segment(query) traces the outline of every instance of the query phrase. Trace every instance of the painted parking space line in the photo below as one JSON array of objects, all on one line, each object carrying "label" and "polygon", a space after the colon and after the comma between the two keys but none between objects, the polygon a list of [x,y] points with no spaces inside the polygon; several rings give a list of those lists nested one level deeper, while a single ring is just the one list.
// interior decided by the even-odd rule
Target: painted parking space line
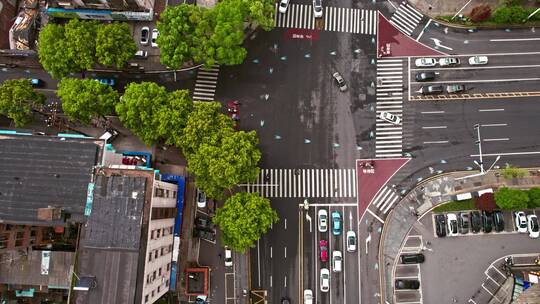
[{"label": "painted parking space line", "polygon": [[[523,155],[523,156],[527,155],[531,155],[540,154],[540,151],[531,151],[529,152],[518,152],[500,153],[496,153],[482,154],[483,157],[495,156],[495,157],[500,155],[501,156],[514,156]],[[479,155],[477,154],[471,154],[470,157],[479,157]]]},{"label": "painted parking space line", "polygon": [[478,109],[479,112],[497,112],[504,111],[504,109],[502,108],[490,108],[488,109]]},{"label": "painted parking space line", "polygon": [[484,139],[482,140],[486,142],[501,141],[507,141],[511,139],[508,138],[490,138],[486,139]]},{"label": "painted parking space line", "polygon": [[446,112],[444,111],[426,111],[422,112],[419,113],[423,114],[442,114]]},{"label": "painted parking space line", "polygon": [[481,124],[481,127],[499,127],[508,126],[508,125],[504,123],[499,123],[501,124]]},{"label": "painted parking space line", "polygon": [[448,141],[427,141],[423,142],[423,144],[445,144],[450,142]]},{"label": "painted parking space line", "polygon": [[445,129],[448,127],[446,126],[429,126],[425,127],[422,127],[422,129]]}]

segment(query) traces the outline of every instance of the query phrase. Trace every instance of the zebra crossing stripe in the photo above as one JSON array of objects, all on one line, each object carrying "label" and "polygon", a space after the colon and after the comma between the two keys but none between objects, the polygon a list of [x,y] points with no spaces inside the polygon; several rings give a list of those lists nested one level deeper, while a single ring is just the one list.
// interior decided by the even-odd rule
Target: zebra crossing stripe
[{"label": "zebra crossing stripe", "polygon": [[216,65],[209,68],[202,67],[198,69],[197,75],[193,92],[193,101],[214,101],[215,92],[219,73],[219,67],[220,66]]},{"label": "zebra crossing stripe", "polygon": [[414,31],[423,18],[423,14],[419,12],[406,2],[402,2],[396,11],[392,16],[390,20],[391,23],[403,32],[410,36]]}]

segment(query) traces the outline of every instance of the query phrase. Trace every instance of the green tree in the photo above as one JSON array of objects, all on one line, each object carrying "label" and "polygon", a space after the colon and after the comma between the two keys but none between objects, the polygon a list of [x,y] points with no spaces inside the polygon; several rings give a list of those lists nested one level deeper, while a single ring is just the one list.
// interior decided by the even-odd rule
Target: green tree
[{"label": "green tree", "polygon": [[536,208],[540,207],[540,188],[536,187],[531,187],[527,192],[527,193],[529,197],[528,207],[531,208]]},{"label": "green tree", "polygon": [[38,54],[39,60],[43,67],[55,78],[60,78],[72,72],[80,71],[78,66],[68,54],[68,44],[65,38],[65,30],[63,26],[51,23],[49,23],[39,32],[38,45]]},{"label": "green tree", "polygon": [[213,220],[219,227],[222,232],[222,240],[225,245],[238,252],[243,252],[250,247],[254,247],[255,242],[264,234],[268,231],[272,224],[276,223],[279,219],[276,211],[272,209],[269,200],[261,197],[255,193],[238,193],[227,199],[223,207],[217,209],[216,214]]},{"label": "green tree", "polygon": [[233,122],[230,118],[223,114],[219,113],[221,106],[219,103],[215,102],[194,103],[193,111],[189,114],[186,126],[183,131],[183,133],[176,145],[182,148],[184,155],[189,158],[189,156],[198,152],[199,146],[203,143],[213,146],[220,144],[222,138],[229,136],[234,133]]},{"label": "green tree", "polygon": [[95,80],[90,79],[64,78],[59,82],[57,94],[61,98],[63,111],[71,120],[78,120],[85,124],[89,124],[92,118],[107,115],[113,113],[116,105],[119,100],[119,93],[110,86],[102,84]]},{"label": "green tree", "polygon": [[187,158],[190,171],[196,176],[196,183],[198,187],[204,190],[209,197],[221,199],[225,189],[229,189],[242,182],[253,182],[259,173],[258,163],[261,157],[261,154],[257,147],[258,139],[255,131],[249,132],[239,131],[241,132],[234,132],[230,135],[222,138],[219,144],[215,145],[204,143],[200,145],[197,152],[189,155]]},{"label": "green tree", "polygon": [[114,22],[114,23],[101,26],[97,32],[96,45],[96,54],[99,62],[106,66],[114,66],[118,69],[122,68],[129,60],[133,58],[137,48],[135,43],[133,40],[129,27],[127,23]]},{"label": "green tree", "polygon": [[13,79],[11,80],[6,80],[0,87],[0,114],[6,116],[14,121],[16,126],[20,127],[28,123],[32,120],[32,111],[37,107],[44,104],[45,99],[44,95],[35,91],[31,84],[30,80],[26,79]]},{"label": "green tree", "polygon": [[495,194],[495,201],[497,205],[502,209],[509,210],[516,209],[520,209],[527,208],[529,201],[529,197],[526,191],[514,189],[504,187],[498,190]]},{"label": "green tree", "polygon": [[492,21],[499,24],[515,24],[522,23],[528,16],[526,10],[520,6],[502,6],[497,8],[492,17]]},{"label": "green tree", "polygon": [[275,2],[272,0],[240,0],[245,8],[246,10],[247,18],[250,23],[254,23],[260,26],[267,31],[271,30],[274,26],[275,18],[274,20],[275,6]]},{"label": "green tree", "polygon": [[245,16],[241,6],[237,5],[238,1],[225,1],[217,4],[212,12],[214,16],[213,18],[216,22],[211,38],[212,43],[215,49],[215,55],[213,59],[207,59],[205,63],[207,65],[212,65],[216,63],[227,65],[234,65],[241,64],[247,56],[247,52],[245,48],[242,47],[244,36],[244,24]]},{"label": "green tree", "polygon": [[125,92],[120,101],[116,106],[116,111],[123,124],[127,127],[146,144],[150,145],[157,142],[168,140],[173,133],[174,139],[182,137],[181,130],[185,122],[185,118],[191,109],[192,102],[187,91],[177,91],[172,93],[168,93],[165,88],[152,82],[143,82],[141,83],[131,83],[126,87]]},{"label": "green tree", "polygon": [[64,50],[64,54],[72,60],[77,67],[77,71],[88,70],[94,65],[96,58],[95,59],[96,41],[96,36],[98,25],[97,21],[82,21],[76,18],[69,21],[65,26],[65,39],[68,47]]}]

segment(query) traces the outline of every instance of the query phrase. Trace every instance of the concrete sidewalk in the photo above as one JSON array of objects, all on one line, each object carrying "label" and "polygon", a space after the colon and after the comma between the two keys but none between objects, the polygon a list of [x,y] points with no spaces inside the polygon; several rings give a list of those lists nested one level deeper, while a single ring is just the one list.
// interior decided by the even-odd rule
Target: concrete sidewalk
[{"label": "concrete sidewalk", "polygon": [[492,172],[485,175],[459,180],[455,178],[471,175],[474,171],[443,174],[421,182],[402,199],[388,216],[385,223],[380,241],[382,249],[379,253],[379,257],[381,288],[381,301],[385,300],[392,304],[393,295],[392,266],[399,253],[401,246],[404,242],[409,231],[420,216],[439,204],[453,200],[453,196],[460,193],[473,192],[488,188],[496,189],[503,186],[525,189],[536,186],[540,186],[540,178],[538,170],[530,168],[528,176],[518,179],[506,179],[497,172]]},{"label": "concrete sidewalk", "polygon": [[482,4],[486,4],[490,6],[493,12],[498,5],[502,1],[496,0],[455,0],[451,1],[441,0],[409,0],[407,1],[424,14],[430,16],[430,17],[454,15],[461,10],[460,14],[468,15],[473,8]]}]

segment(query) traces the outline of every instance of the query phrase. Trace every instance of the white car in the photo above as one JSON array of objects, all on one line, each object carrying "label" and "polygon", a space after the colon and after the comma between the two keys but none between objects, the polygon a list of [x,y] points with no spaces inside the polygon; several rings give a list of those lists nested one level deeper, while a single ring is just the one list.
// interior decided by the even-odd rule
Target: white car
[{"label": "white car", "polygon": [[205,208],[207,203],[206,196],[206,195],[202,190],[198,189],[197,190],[197,207],[200,208]]},{"label": "white car", "polygon": [[379,114],[379,118],[388,122],[392,124],[397,125],[401,122],[401,118],[398,116],[385,111],[383,111]]},{"label": "white car", "polygon": [[289,0],[281,0],[279,4],[279,12],[284,14],[285,13],[286,13],[288,8],[289,2]]},{"label": "white car", "polygon": [[317,18],[322,18],[323,16],[322,0],[313,0],[313,5],[314,17]]},{"label": "white car", "polygon": [[450,236],[459,234],[458,233],[458,225],[457,218],[456,214],[450,213],[449,213],[445,216],[447,216],[447,223],[448,235]]},{"label": "white car", "polygon": [[225,247],[225,266],[228,267],[232,267],[233,263],[232,256],[232,251],[227,247]]},{"label": "white car", "polygon": [[419,58],[415,60],[415,63],[416,67],[433,67],[437,64],[437,60],[434,58]]},{"label": "white car", "polygon": [[527,218],[527,229],[529,233],[529,237],[533,238],[537,238],[540,236],[538,219],[536,215],[528,215]]},{"label": "white car", "polygon": [[514,221],[516,229],[519,233],[527,233],[528,229],[527,228],[527,219],[526,214],[522,211],[518,211],[514,213]]},{"label": "white car", "polygon": [[328,292],[329,290],[329,283],[330,273],[328,269],[326,268],[322,268],[320,271],[320,288],[321,292]]},{"label": "white car", "polygon": [[149,41],[149,34],[150,32],[149,27],[146,26],[141,28],[141,35],[140,44],[143,45],[148,45]]},{"label": "white car", "polygon": [[318,212],[318,228],[320,232],[326,232],[328,228],[328,214],[326,210],[324,209],[320,209]]},{"label": "white car", "polygon": [[333,265],[332,266],[333,272],[341,272],[342,270],[342,255],[341,251],[333,251],[332,256],[332,261]]},{"label": "white car", "polygon": [[469,65],[475,66],[476,65],[486,65],[488,62],[488,57],[486,56],[473,56],[468,59]]},{"label": "white car", "polygon": [[460,64],[460,62],[459,58],[451,57],[447,57],[445,58],[441,58],[439,61],[440,68],[441,67],[447,67],[456,66]]},{"label": "white car", "polygon": [[354,231],[350,230],[351,231],[347,231],[346,236],[347,246],[347,250],[348,252],[352,252],[356,251],[357,243],[356,234]]},{"label": "white car", "polygon": [[305,290],[304,291],[304,304],[313,304],[313,294],[312,290],[308,289],[307,289]]},{"label": "white car", "polygon": [[151,46],[155,48],[158,47],[157,41],[158,35],[159,37],[159,33],[158,29],[153,29],[152,31],[151,42]]}]

